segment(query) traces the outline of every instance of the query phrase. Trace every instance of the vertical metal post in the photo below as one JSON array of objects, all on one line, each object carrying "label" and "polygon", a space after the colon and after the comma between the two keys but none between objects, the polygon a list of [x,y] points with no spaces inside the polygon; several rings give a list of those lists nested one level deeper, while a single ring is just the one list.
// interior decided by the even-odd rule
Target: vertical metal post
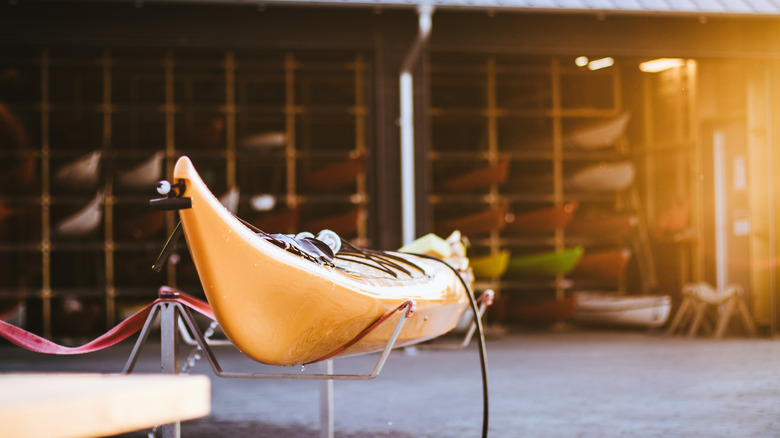
[{"label": "vertical metal post", "polygon": [[765,67],[765,94],[766,98],[765,117],[765,132],[766,140],[765,145],[766,153],[767,175],[769,175],[769,180],[767,186],[768,224],[769,257],[770,263],[769,271],[770,325],[770,337],[774,338],[777,337],[777,287],[776,283],[777,275],[777,270],[775,263],[777,254],[775,240],[776,233],[775,222],[776,214],[775,210],[776,206],[775,198],[774,177],[774,159],[773,148],[774,142],[773,135],[772,79],[771,72],[769,67]]},{"label": "vertical metal post", "polygon": [[226,53],[224,66],[225,72],[225,113],[226,141],[226,183],[227,187],[233,187],[236,183],[236,113],[237,113],[235,93],[236,71],[236,63],[234,53],[230,51]]},{"label": "vertical metal post", "polygon": [[[365,91],[364,78],[366,67],[362,56],[357,55],[355,59],[354,66],[354,77],[355,107],[354,111],[355,131],[355,150],[361,153],[365,153],[366,149],[366,129],[365,122],[367,110],[365,103]],[[357,192],[361,204],[365,203],[367,198],[366,191],[366,172],[363,170],[358,173],[356,182]],[[358,221],[357,232],[358,240],[364,244],[367,240],[367,228],[365,216]]]},{"label": "vertical metal post", "polygon": [[414,140],[414,118],[413,109],[414,99],[413,76],[412,70],[423,46],[427,42],[431,29],[433,5],[421,4],[418,9],[419,23],[419,33],[403,62],[399,80],[400,93],[401,163],[402,231],[402,239],[404,244],[410,243],[416,238],[415,185]]},{"label": "vertical metal post", "polygon": [[[698,102],[698,63],[693,60],[687,60],[686,64],[688,81],[687,86],[689,99],[688,103],[689,109],[688,115],[689,125],[689,139],[693,147],[690,153],[693,171],[690,177],[690,184],[689,197],[691,204],[691,226],[699,230],[703,230],[703,205],[704,193],[703,184],[704,180],[703,165],[703,146],[701,142],[697,102]],[[691,246],[690,258],[691,262],[691,278],[696,281],[704,279],[704,266],[703,239],[698,239]]]},{"label": "vertical metal post", "polygon": [[50,61],[48,49],[44,49],[41,54],[40,62],[41,66],[41,121],[41,231],[41,257],[42,285],[40,295],[42,303],[42,329],[44,338],[51,338],[51,300],[52,296],[51,279],[51,230],[50,226],[51,218],[50,173],[50,120],[49,83]]},{"label": "vertical metal post", "polygon": [[403,72],[400,79],[401,97],[401,174],[402,188],[401,192],[402,198],[402,243],[407,244],[413,241],[416,236],[415,188],[414,163],[413,100],[412,72]]},{"label": "vertical metal post", "polygon": [[715,213],[715,236],[716,278],[716,284],[718,292],[722,292],[725,288],[727,279],[726,264],[727,259],[726,228],[726,209],[725,172],[724,161],[725,157],[724,140],[724,133],[721,131],[715,131],[713,137],[714,173]]},{"label": "vertical metal post", "polygon": [[[104,221],[104,255],[105,277],[105,322],[107,327],[115,326],[116,304],[116,294],[114,268],[114,256],[115,246],[113,236],[114,199],[113,194],[113,175],[107,175],[104,184],[104,209],[103,213]],[[112,55],[109,50],[105,50],[101,59],[102,69],[102,89],[103,93],[102,116],[103,133],[102,144],[103,157],[107,157],[112,144],[113,132],[112,122],[114,109],[112,102],[112,76],[113,62]]]},{"label": "vertical metal post", "polygon": [[[553,145],[553,197],[556,205],[562,204],[564,199],[563,146],[563,134],[562,111],[561,67],[559,58],[554,58],[551,63],[551,74],[552,80],[551,89],[553,109],[552,131]],[[556,300],[562,300],[565,296],[565,291],[563,285],[563,274],[557,274],[555,284],[556,292]],[[560,228],[555,230],[555,247],[556,251],[562,250],[565,245],[563,232]]]},{"label": "vertical metal post", "polygon": [[[179,314],[178,307],[172,303],[166,302],[161,305],[160,321],[161,329],[161,362],[162,372],[166,374],[179,374],[179,339],[178,322]],[[162,434],[162,438],[180,438],[181,434],[180,422],[177,422],[161,426]]]},{"label": "vertical metal post", "polygon": [[287,53],[284,60],[285,82],[285,121],[286,139],[285,152],[286,174],[286,199],[287,207],[296,207],[298,203],[296,180],[297,163],[296,144],[296,130],[297,116],[299,109],[296,103],[295,83],[297,66],[293,53]]},{"label": "vertical metal post", "polygon": [[[332,379],[323,379],[320,384],[321,393],[320,394],[320,431],[319,438],[334,438],[333,386],[334,383]],[[333,360],[329,359],[321,362],[322,374],[333,375]]]},{"label": "vertical metal post", "polygon": [[[173,160],[176,154],[176,141],[175,132],[176,119],[175,78],[175,67],[176,65],[173,52],[169,51],[165,53],[164,66],[165,100],[164,108],[165,116],[165,152],[166,156],[165,165],[165,176],[173,175],[174,162]],[[167,284],[173,285],[177,285],[176,274],[176,263],[167,263]],[[174,211],[165,212],[166,216],[166,225],[167,235],[171,235],[174,231],[176,222]]]},{"label": "vertical metal post", "polygon": [[[489,56],[487,62],[486,86],[487,102],[487,112],[488,152],[488,160],[489,164],[494,165],[499,162],[498,132],[498,116],[497,87],[497,70],[495,57]],[[500,231],[497,229],[493,229],[490,234],[490,253],[497,253],[500,249]],[[489,190],[489,204],[492,207],[499,203],[498,185],[492,184]]]}]

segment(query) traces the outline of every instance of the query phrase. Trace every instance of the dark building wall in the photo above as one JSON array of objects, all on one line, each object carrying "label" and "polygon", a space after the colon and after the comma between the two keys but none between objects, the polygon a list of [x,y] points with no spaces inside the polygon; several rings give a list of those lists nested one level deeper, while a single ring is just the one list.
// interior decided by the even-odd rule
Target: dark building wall
[{"label": "dark building wall", "polygon": [[[399,210],[398,119],[398,73],[401,62],[416,33],[417,25],[416,13],[413,9],[332,7],[288,7],[273,5],[260,8],[254,5],[144,2],[137,7],[135,2],[21,2],[16,5],[0,5],[0,48],[24,45],[51,46],[122,46],[180,48],[244,48],[365,50],[375,54],[374,126],[373,139],[375,146],[375,217],[383,218],[380,228],[372,231],[377,245],[390,248],[399,243],[400,223],[395,219]],[[761,18],[626,16],[583,14],[545,14],[504,11],[493,12],[439,9],[434,12],[429,51],[453,52],[644,57],[664,56],[746,58],[780,58],[780,27],[775,19]],[[426,130],[423,111],[416,111],[419,128],[417,144],[424,143]],[[425,87],[424,77],[417,77],[418,102],[423,102]],[[423,230],[430,227],[423,219],[417,226]],[[422,201],[418,209],[424,212],[427,206]],[[426,181],[424,172],[418,179]]]},{"label": "dark building wall", "polygon": [[378,13],[371,9],[335,8],[296,8],[275,6],[259,9],[255,6],[237,5],[147,4],[136,8],[133,3],[66,2],[24,3],[17,5],[3,4],[0,9],[0,50],[11,50],[26,46],[41,47],[91,47],[102,48],[123,47],[156,48],[179,50],[212,48],[237,50],[248,49],[364,51],[373,54],[374,93],[370,98],[373,130],[370,134],[374,153],[369,156],[370,166],[376,169],[369,183],[373,195],[371,216],[382,220],[372,220],[370,233],[375,246],[385,248],[396,248],[400,242],[399,160],[398,155],[398,77],[401,61],[417,30],[416,13],[411,10],[391,10]]},{"label": "dark building wall", "polygon": [[494,15],[442,10],[435,12],[431,48],[437,50],[468,51],[488,51],[519,53],[607,56],[680,57],[779,58],[780,54],[780,29],[777,18],[765,17],[709,17],[646,15],[600,16],[593,14],[541,14],[508,12],[498,12]]},{"label": "dark building wall", "polygon": [[[26,48],[60,48],[83,47],[97,50],[114,47],[182,51],[192,49],[341,51],[365,52],[372,55],[373,86],[367,103],[371,112],[370,143],[372,147],[369,166],[373,171],[369,183],[371,216],[369,235],[373,247],[395,249],[401,244],[399,137],[399,95],[398,76],[401,63],[417,32],[417,17],[415,9],[330,7],[288,7],[272,5],[259,9],[255,6],[228,4],[142,2],[138,8],[134,2],[22,2],[16,5],[5,3],[0,6],[0,55]],[[430,54],[496,54],[540,56],[612,56],[635,60],[657,57],[717,58],[740,62],[747,59],[780,59],[780,27],[777,19],[764,17],[624,16],[585,14],[545,14],[505,11],[494,12],[437,9],[433,16],[433,29],[426,54],[416,68],[416,133],[418,172],[418,234],[432,229],[427,195],[431,190],[428,157],[429,119],[426,113],[430,87],[426,61]]]}]

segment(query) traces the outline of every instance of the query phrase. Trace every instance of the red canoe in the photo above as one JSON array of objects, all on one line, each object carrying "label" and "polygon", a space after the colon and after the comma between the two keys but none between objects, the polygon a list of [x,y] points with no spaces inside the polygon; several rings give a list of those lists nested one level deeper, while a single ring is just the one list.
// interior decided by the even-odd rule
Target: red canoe
[{"label": "red canoe", "polygon": [[612,238],[622,238],[626,236],[635,228],[638,223],[638,218],[632,214],[618,214],[614,215],[598,215],[578,217],[574,218],[567,227],[567,235],[582,237],[597,238],[609,237]]},{"label": "red canoe", "polygon": [[557,230],[565,228],[571,220],[578,206],[578,201],[572,201],[565,204],[555,206],[548,208],[521,213],[508,215],[507,222],[507,230],[513,233],[525,235],[552,234]]},{"label": "red canoe", "polygon": [[498,163],[489,165],[447,180],[442,183],[441,188],[447,191],[468,190],[476,190],[488,188],[494,185],[499,185],[505,182],[508,176],[509,162],[509,158],[503,158]]},{"label": "red canoe", "polygon": [[251,224],[260,229],[270,233],[295,233],[298,231],[299,213],[299,209],[297,206],[288,209],[271,212],[256,218],[251,221]]},{"label": "red canoe", "polygon": [[628,249],[614,249],[595,252],[588,252],[584,254],[578,263],[570,273],[570,277],[576,277],[603,280],[618,280],[624,273],[631,256],[631,251]]},{"label": "red canoe", "polygon": [[460,230],[463,235],[488,233],[495,230],[498,231],[503,230],[506,225],[506,206],[502,204],[491,206],[485,210],[475,213],[447,220],[442,220],[437,227],[442,235],[446,235],[455,230]]},{"label": "red canoe", "polygon": [[365,164],[365,151],[353,151],[346,160],[327,165],[317,170],[311,172],[305,175],[302,184],[304,189],[321,192],[339,190],[354,183],[359,174],[364,170]]},{"label": "red canoe", "polygon": [[312,219],[305,222],[302,229],[316,234],[320,231],[326,229],[333,231],[342,236],[349,236],[355,234],[357,230],[358,224],[365,212],[362,207],[357,207],[349,211],[322,218]]}]

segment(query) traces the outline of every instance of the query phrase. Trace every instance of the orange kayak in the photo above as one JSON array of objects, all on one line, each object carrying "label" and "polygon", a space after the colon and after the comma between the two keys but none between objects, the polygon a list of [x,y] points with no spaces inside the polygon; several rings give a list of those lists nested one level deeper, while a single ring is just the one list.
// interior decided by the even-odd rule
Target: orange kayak
[{"label": "orange kayak", "polygon": [[573,218],[574,213],[577,209],[578,205],[578,201],[570,201],[568,203],[538,210],[514,214],[509,217],[507,228],[509,232],[525,235],[534,235],[553,234],[556,230],[565,228]]},{"label": "orange kayak", "polygon": [[458,230],[466,235],[472,235],[485,234],[495,230],[499,231],[503,230],[506,225],[506,205],[501,204],[490,206],[484,210],[458,217],[449,219],[444,219],[436,229],[442,232],[451,232],[454,230]]},{"label": "orange kayak", "polygon": [[510,161],[508,158],[504,157],[501,161],[460,175],[445,181],[442,184],[442,188],[447,191],[463,191],[478,190],[488,188],[493,185],[499,185],[504,183],[508,176]]},{"label": "orange kayak", "polygon": [[[437,337],[453,329],[468,304],[467,293],[456,273],[441,261],[408,254],[370,252],[378,258],[393,258],[395,266],[382,269],[369,260],[342,250],[329,262],[317,262],[283,248],[271,235],[253,230],[223,207],[206,186],[188,157],[181,157],[174,168],[173,182],[185,184],[177,196],[191,199],[191,208],[179,210],[184,234],[208,301],[223,331],[237,348],[254,360],[273,365],[294,365],[316,361],[337,351],[339,356],[373,352],[384,348],[401,314],[393,310],[409,299],[416,302],[416,312],[405,323],[396,343],[398,347]],[[362,333],[378,319],[393,314],[366,335]],[[359,335],[364,335],[360,340],[342,351],[341,350]]]},{"label": "orange kayak", "polygon": [[347,159],[343,161],[327,165],[309,173],[304,177],[303,186],[308,190],[321,192],[336,191],[354,183],[359,174],[364,170],[366,155],[365,151],[353,151]]}]

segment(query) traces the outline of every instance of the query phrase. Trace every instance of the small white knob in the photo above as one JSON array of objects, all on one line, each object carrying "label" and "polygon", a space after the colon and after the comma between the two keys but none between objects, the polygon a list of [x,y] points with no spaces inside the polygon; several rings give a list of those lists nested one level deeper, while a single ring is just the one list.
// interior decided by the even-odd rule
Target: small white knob
[{"label": "small white knob", "polygon": [[161,195],[166,195],[170,193],[171,189],[171,184],[167,180],[163,180],[158,183],[157,188],[157,192]]}]

